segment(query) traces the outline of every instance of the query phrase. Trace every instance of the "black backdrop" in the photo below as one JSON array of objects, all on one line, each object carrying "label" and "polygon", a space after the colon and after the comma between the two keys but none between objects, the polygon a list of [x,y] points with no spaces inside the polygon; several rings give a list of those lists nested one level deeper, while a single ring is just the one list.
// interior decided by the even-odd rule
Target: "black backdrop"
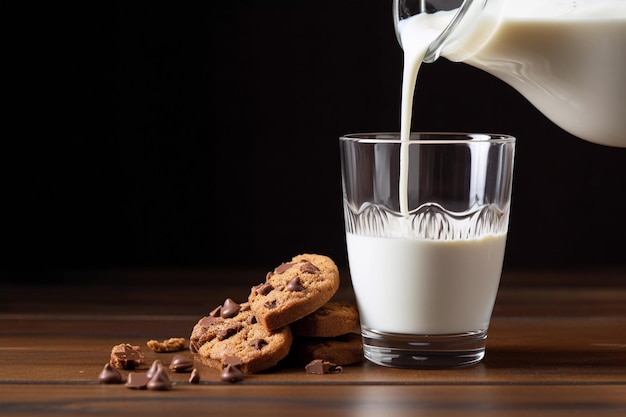
[{"label": "black backdrop", "polygon": [[[326,253],[345,265],[337,137],[346,132],[398,130],[402,53],[395,40],[391,18],[391,0],[316,0],[312,1],[246,0],[182,2],[2,0],[0,13],[2,36],[2,207],[3,271],[42,271],[137,267],[212,267],[247,266],[268,268],[303,251]],[[507,268],[624,264],[626,150],[585,143],[557,128],[507,85],[471,67],[442,60],[423,67],[416,96],[414,129],[506,132],[518,137],[512,212],[506,262]]]}]

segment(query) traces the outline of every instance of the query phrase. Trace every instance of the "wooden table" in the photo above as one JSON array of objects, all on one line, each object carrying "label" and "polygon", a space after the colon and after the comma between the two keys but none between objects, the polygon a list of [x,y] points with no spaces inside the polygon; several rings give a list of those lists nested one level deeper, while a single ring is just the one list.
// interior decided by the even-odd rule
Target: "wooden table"
[{"label": "wooden table", "polygon": [[[96,378],[108,360],[112,346],[125,342],[142,346],[148,363],[158,359],[167,364],[173,354],[155,353],[146,348],[146,340],[188,336],[195,322],[227,297],[243,302],[251,286],[261,281],[265,273],[246,271],[107,271],[64,274],[48,287],[19,284],[3,285],[0,297],[0,415],[114,415],[297,416],[516,416],[626,416],[626,270],[601,269],[574,272],[558,271],[505,271],[490,330],[486,358],[475,367],[443,370],[413,370],[384,368],[368,363],[345,367],[342,374],[313,375],[305,373],[303,368],[279,367],[272,371],[250,376],[235,384],[221,382],[217,372],[197,363],[202,379],[198,385],[188,383],[189,374],[169,373],[174,387],[169,391],[130,390],[123,385],[101,385]],[[349,280],[345,279],[336,299],[353,297]]]}]

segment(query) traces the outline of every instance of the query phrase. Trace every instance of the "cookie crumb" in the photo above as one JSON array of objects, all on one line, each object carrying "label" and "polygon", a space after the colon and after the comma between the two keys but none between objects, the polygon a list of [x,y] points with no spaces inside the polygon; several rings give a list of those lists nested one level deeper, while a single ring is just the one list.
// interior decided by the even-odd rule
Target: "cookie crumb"
[{"label": "cookie crumb", "polygon": [[159,353],[180,351],[185,349],[186,338],[170,338],[160,342],[156,340],[149,340],[146,345],[153,351]]},{"label": "cookie crumb", "polygon": [[110,363],[117,368],[126,369],[124,370],[134,369],[144,363],[144,356],[139,346],[133,345],[127,343],[123,343],[112,347]]}]

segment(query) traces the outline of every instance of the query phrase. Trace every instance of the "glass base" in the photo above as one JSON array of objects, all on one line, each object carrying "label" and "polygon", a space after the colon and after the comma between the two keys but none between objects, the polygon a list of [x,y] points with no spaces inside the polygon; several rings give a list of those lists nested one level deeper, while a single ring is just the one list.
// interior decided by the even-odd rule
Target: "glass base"
[{"label": "glass base", "polygon": [[363,345],[365,358],[376,364],[389,367],[432,369],[458,367],[474,365],[482,360],[485,354],[485,347],[487,336],[486,330],[456,334],[434,335],[415,335],[382,333],[362,328]]}]

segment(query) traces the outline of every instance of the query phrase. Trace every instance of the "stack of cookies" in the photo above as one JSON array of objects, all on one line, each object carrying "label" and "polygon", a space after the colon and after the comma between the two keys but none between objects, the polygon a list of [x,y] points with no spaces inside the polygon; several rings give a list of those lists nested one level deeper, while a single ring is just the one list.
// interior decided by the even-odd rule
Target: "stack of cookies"
[{"label": "stack of cookies", "polygon": [[357,308],[353,303],[330,301],[338,289],[340,280],[337,266],[329,257],[315,254],[296,255],[291,261],[282,264],[267,274],[265,282],[253,287],[246,302],[239,304],[229,299],[200,320],[194,327],[190,339],[190,349],[203,364],[222,370],[227,364],[235,362],[245,374],[257,373],[270,368],[287,357],[303,363],[319,359],[339,365],[346,365],[362,361],[363,356]]}]

